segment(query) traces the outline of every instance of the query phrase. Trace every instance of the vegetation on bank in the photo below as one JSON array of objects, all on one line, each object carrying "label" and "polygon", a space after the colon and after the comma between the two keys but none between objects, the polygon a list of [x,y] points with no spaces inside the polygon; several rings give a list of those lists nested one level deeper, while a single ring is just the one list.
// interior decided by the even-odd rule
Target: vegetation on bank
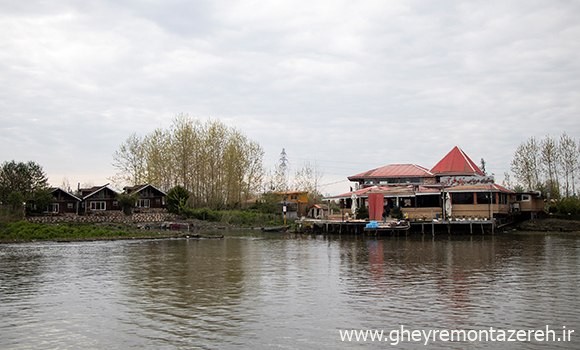
[{"label": "vegetation on bank", "polygon": [[580,216],[580,198],[575,196],[571,197],[563,198],[552,203],[550,205],[548,208],[549,213],[558,215],[563,216]]},{"label": "vegetation on bank", "polygon": [[40,213],[50,203],[51,199],[47,177],[44,171],[40,165],[34,162],[18,162],[14,161],[4,162],[0,165],[0,219],[7,218],[22,217],[25,213]]},{"label": "vegetation on bank", "polygon": [[505,185],[517,192],[530,191],[540,191],[550,199],[557,199],[572,197],[577,194],[576,183],[580,176],[580,142],[564,133],[558,138],[547,136],[541,140],[531,137],[519,145],[514,154],[511,164],[511,170],[515,183],[511,183],[509,174],[505,173]]},{"label": "vegetation on bank", "polygon": [[159,233],[149,232],[140,232],[126,225],[80,224],[44,224],[32,223],[25,221],[18,221],[16,222],[0,223],[0,242],[19,242],[41,240],[79,240],[102,239],[117,239],[138,237],[142,238],[160,236]]},{"label": "vegetation on bank", "polygon": [[580,220],[577,218],[566,218],[566,219],[550,217],[550,218],[530,220],[525,221],[519,224],[517,227],[520,231],[531,232],[572,232],[576,233],[580,232]]},{"label": "vegetation on bank", "polygon": [[[88,240],[165,238],[178,237],[188,233],[183,231],[160,230],[161,223],[150,225],[153,229],[147,230],[138,228],[143,225],[133,225],[114,223],[60,223],[56,224],[46,223],[32,223],[27,221],[4,217],[0,222],[0,243],[15,242],[44,241],[77,241]],[[283,225],[282,215],[264,213],[254,210],[224,210],[220,211],[203,208],[196,209],[185,207],[180,213],[181,218],[195,227],[199,230],[211,232],[217,229],[226,227],[251,228]]]}]

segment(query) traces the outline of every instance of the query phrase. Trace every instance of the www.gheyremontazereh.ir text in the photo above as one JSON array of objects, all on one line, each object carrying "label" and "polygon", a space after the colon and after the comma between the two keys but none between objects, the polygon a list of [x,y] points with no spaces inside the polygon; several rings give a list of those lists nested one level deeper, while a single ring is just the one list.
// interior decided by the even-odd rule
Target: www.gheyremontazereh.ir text
[{"label": "www.gheyremontazereh.ir text", "polygon": [[402,325],[397,328],[389,330],[381,329],[343,329],[339,330],[340,339],[344,342],[383,342],[394,346],[404,343],[421,343],[426,346],[431,343],[442,342],[570,342],[576,331],[565,326],[557,327],[549,325],[541,328],[533,329],[504,329],[492,327],[481,329],[415,329]]}]

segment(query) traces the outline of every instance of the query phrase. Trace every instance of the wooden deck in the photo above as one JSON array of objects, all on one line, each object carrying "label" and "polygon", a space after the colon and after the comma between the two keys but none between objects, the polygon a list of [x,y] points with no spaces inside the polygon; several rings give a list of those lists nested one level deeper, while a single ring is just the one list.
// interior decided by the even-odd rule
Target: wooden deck
[{"label": "wooden deck", "polygon": [[[444,233],[449,234],[495,234],[496,224],[494,220],[466,220],[462,221],[412,221],[410,231],[385,230],[394,233],[411,233],[432,234],[432,235]],[[358,235],[367,234],[370,232],[365,232],[365,227],[368,221],[358,220],[343,221],[312,219],[305,219],[301,221],[302,228],[305,232],[310,231],[314,233],[333,234],[343,234]]]}]

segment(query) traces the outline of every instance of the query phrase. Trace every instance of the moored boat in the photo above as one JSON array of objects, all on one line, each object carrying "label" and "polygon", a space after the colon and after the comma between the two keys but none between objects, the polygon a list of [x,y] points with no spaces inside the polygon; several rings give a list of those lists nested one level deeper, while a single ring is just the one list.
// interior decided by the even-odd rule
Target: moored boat
[{"label": "moored boat", "polygon": [[379,233],[382,232],[406,231],[410,230],[410,222],[406,220],[388,220],[390,221],[381,222],[375,221],[371,221],[365,226],[364,230],[367,232]]}]

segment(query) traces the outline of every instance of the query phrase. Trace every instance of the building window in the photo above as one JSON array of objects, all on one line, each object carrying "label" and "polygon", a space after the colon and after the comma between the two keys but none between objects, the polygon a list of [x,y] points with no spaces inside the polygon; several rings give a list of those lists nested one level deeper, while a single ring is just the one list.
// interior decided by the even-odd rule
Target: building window
[{"label": "building window", "polygon": [[456,192],[458,193],[453,193],[451,194],[452,200],[452,204],[474,204],[474,198],[473,193],[468,193]]},{"label": "building window", "polygon": [[72,203],[67,203],[67,209],[74,209],[74,204]]},{"label": "building window", "polygon": [[409,197],[411,198],[399,198],[399,206],[404,208],[407,207],[414,207],[415,205],[415,198],[413,197]]},{"label": "building window", "polygon": [[[483,192],[478,192],[477,195],[477,202],[478,204],[496,204],[496,195],[495,193]],[[490,195],[491,197],[491,203],[490,202]]]},{"label": "building window", "polygon": [[150,208],[150,199],[138,199],[136,203],[136,207],[141,208]]},{"label": "building window", "polygon": [[104,201],[91,201],[90,204],[90,210],[106,210],[106,202]]},{"label": "building window", "polygon": [[500,200],[500,204],[508,204],[508,196],[505,194],[501,193],[499,197]]},{"label": "building window", "polygon": [[439,207],[441,206],[440,197],[440,196],[436,194],[434,195],[421,195],[416,197],[417,205],[417,207],[424,208],[432,208]]},{"label": "building window", "polygon": [[112,205],[114,206],[112,207],[118,207],[118,201],[113,201]]}]

